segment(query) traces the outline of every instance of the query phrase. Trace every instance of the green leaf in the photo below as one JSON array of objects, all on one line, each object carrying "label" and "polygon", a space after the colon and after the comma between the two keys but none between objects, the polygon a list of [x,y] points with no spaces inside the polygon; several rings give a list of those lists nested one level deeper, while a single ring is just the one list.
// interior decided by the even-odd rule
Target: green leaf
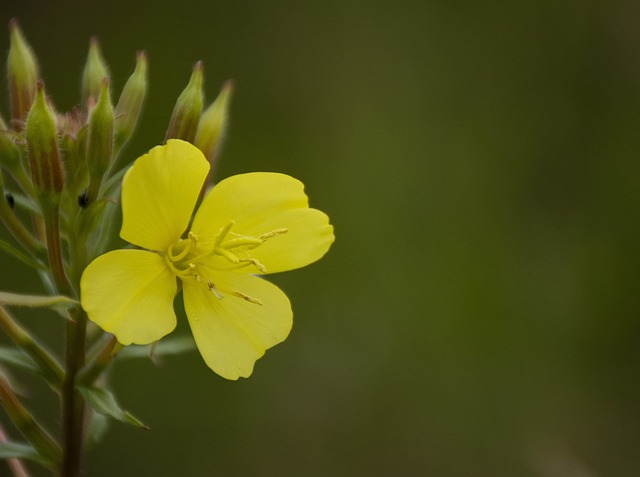
[{"label": "green leaf", "polygon": [[0,292],[0,305],[33,307],[49,307],[78,305],[79,302],[71,298],[64,296],[48,296],[26,295],[7,292]]},{"label": "green leaf", "polygon": [[145,429],[150,428],[128,412],[122,409],[116,401],[112,393],[104,389],[84,387],[77,388],[89,406],[95,411],[106,416],[113,418],[121,422],[137,427]]},{"label": "green leaf", "polygon": [[41,455],[31,446],[29,444],[16,442],[2,442],[0,445],[0,460],[14,458],[24,459],[42,464],[46,466],[52,466],[53,463]]},{"label": "green leaf", "polygon": [[12,365],[22,370],[41,375],[42,371],[33,360],[33,359],[20,349],[16,348],[2,346],[0,349],[0,362],[10,365]]},{"label": "green leaf", "polygon": [[141,346],[135,345],[128,346],[121,350],[118,355],[118,359],[143,358],[149,358],[153,359],[158,357],[181,354],[195,350],[196,346],[194,340],[189,336],[179,336],[162,339],[163,340],[154,344]]}]

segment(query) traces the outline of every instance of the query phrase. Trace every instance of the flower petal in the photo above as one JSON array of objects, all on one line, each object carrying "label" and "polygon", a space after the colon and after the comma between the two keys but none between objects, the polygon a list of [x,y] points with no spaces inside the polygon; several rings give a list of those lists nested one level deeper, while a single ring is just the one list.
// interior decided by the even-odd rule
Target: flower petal
[{"label": "flower petal", "polygon": [[148,344],[158,340],[173,330],[176,324],[173,302],[177,289],[176,279],[159,255],[144,250],[118,250],[99,256],[85,270],[81,279],[81,302],[90,319],[106,331],[114,334],[120,343],[127,345],[132,344]]},{"label": "flower petal", "polygon": [[[252,372],[255,361],[261,357],[267,349],[283,341],[289,334],[292,324],[292,313],[289,300],[278,287],[262,279],[250,275],[226,272],[212,276],[213,283],[223,297],[219,298],[203,284],[190,279],[183,283],[185,310],[198,348],[207,365],[215,372],[226,379],[236,380],[240,377],[248,377]],[[258,300],[259,304],[248,300]]]},{"label": "flower petal", "polygon": [[146,154],[137,159],[124,176],[122,190],[123,223],[120,235],[126,241],[150,250],[164,251],[172,244],[177,241],[188,226],[195,204],[209,169],[209,164],[199,149],[189,143],[178,140],[169,140],[165,145],[155,147]]},{"label": "flower petal", "polygon": [[[288,232],[268,239],[261,245],[250,251],[250,255],[260,261],[269,273],[284,271],[302,267],[316,261],[325,254],[334,240],[333,229],[326,214],[318,210],[308,208],[308,199],[304,192],[304,185],[299,181],[285,174],[271,173],[248,173],[230,177],[222,181],[213,188],[205,198],[197,213],[191,230],[194,234],[213,239],[222,227],[233,221],[232,233],[255,237],[280,229],[286,228]],[[256,273],[255,269],[247,267],[246,272]]]}]

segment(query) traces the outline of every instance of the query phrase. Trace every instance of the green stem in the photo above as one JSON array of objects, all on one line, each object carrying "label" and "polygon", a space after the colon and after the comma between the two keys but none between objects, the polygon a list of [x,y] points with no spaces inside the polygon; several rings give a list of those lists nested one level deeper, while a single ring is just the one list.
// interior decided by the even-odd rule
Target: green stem
[{"label": "green stem", "polygon": [[[83,398],[76,388],[76,378],[79,371],[84,366],[86,327],[87,317],[82,307],[74,307],[69,310],[70,319],[66,325],[66,347],[65,366],[66,370],[62,393],[62,432],[63,454],[61,473],[63,477],[79,477],[83,450],[83,432],[85,412],[85,406]],[[75,296],[64,267],[59,226],[59,211],[56,204],[44,212],[45,228],[50,268],[54,283],[58,292],[70,296]]]},{"label": "green stem", "polygon": [[79,371],[83,366],[85,358],[85,343],[87,318],[85,313],[81,308],[77,307],[70,310],[71,319],[67,323],[66,377],[63,388],[62,419],[62,435],[64,454],[63,453],[62,473],[63,477],[76,477],[80,475],[80,469],[83,446],[83,434],[85,407],[83,399],[76,387],[76,378]]},{"label": "green stem", "polygon": [[60,447],[50,435],[34,418],[18,399],[9,386],[5,379],[0,376],[0,399],[5,410],[16,427],[22,432],[32,445],[42,456],[53,464],[59,463],[62,454]]},{"label": "green stem", "polygon": [[38,343],[30,336],[28,332],[19,326],[5,308],[0,305],[0,327],[18,347],[25,351],[39,366],[43,373],[46,380],[56,389],[60,389],[64,379],[64,371],[58,362]]},{"label": "green stem", "polygon": [[59,293],[69,296],[75,296],[65,270],[63,259],[59,225],[59,212],[57,206],[52,208],[44,214],[45,230],[48,258],[52,277],[56,288]]}]

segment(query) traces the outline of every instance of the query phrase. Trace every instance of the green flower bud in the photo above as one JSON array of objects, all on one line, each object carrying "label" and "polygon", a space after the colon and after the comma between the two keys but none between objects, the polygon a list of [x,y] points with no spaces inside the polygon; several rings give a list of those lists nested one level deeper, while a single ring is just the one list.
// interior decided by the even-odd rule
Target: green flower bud
[{"label": "green flower bud", "polygon": [[142,108],[147,88],[147,61],[145,51],[138,51],[136,59],[136,66],[134,71],[127,81],[123,89],[115,109],[115,138],[116,150],[119,150],[132,134],[134,130]]},{"label": "green flower bud", "polygon": [[228,120],[228,111],[231,97],[233,90],[233,82],[229,80],[225,84],[216,100],[203,112],[199,123],[194,142],[194,145],[200,149],[213,166],[226,130]]},{"label": "green flower bud", "polygon": [[93,202],[97,198],[102,182],[104,176],[108,171],[113,161],[114,131],[114,111],[111,103],[109,89],[109,82],[107,78],[103,81],[102,90],[98,102],[90,114],[88,135],[86,160],[89,173],[89,186],[87,194],[87,199],[89,203]]},{"label": "green flower bud", "polygon": [[[76,131],[72,128],[62,129],[61,142],[61,147],[64,152],[65,186],[70,192],[71,196],[78,197],[87,188],[88,178],[87,167],[85,157],[87,146],[86,148],[87,127],[82,127]],[[66,123],[74,125],[75,121],[73,117],[73,113],[67,113]]]},{"label": "green flower bud", "polygon": [[15,142],[16,133],[8,129],[6,124],[0,115],[0,164],[5,167],[10,171],[12,171],[21,166],[20,159],[20,152]]},{"label": "green flower bud", "polygon": [[34,188],[44,212],[50,207],[57,208],[64,183],[64,178],[59,146],[58,146],[55,116],[49,107],[45,98],[44,85],[40,80],[37,84],[37,92],[36,97],[27,117],[26,126],[26,137],[28,156]]},{"label": "green flower bud", "polygon": [[17,22],[14,18],[9,24],[10,36],[10,48],[7,63],[9,91],[11,110],[12,125],[18,132],[22,129],[22,125],[30,109],[36,94],[36,86],[39,75],[39,71],[36,58],[24,37]]},{"label": "green flower bud", "polygon": [[87,106],[89,100],[97,101],[102,89],[103,79],[109,76],[109,70],[103,57],[96,37],[91,37],[88,55],[85,67],[82,76],[82,86],[81,90],[82,96],[82,102],[83,108]]},{"label": "green flower bud", "polygon": [[181,139],[193,143],[195,137],[203,106],[203,94],[202,90],[203,76],[203,66],[202,62],[197,62],[194,67],[192,75],[187,86],[177,99],[166,135],[166,139]]}]

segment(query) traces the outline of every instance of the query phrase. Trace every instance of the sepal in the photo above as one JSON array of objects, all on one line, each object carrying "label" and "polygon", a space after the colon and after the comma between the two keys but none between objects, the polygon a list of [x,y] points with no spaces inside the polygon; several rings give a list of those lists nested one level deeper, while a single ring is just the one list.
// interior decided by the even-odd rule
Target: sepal
[{"label": "sepal", "polygon": [[192,75],[187,86],[177,99],[166,135],[166,140],[173,139],[181,139],[188,142],[193,143],[201,116],[203,105],[203,93],[202,89],[203,77],[203,62],[199,62],[194,66]]}]

